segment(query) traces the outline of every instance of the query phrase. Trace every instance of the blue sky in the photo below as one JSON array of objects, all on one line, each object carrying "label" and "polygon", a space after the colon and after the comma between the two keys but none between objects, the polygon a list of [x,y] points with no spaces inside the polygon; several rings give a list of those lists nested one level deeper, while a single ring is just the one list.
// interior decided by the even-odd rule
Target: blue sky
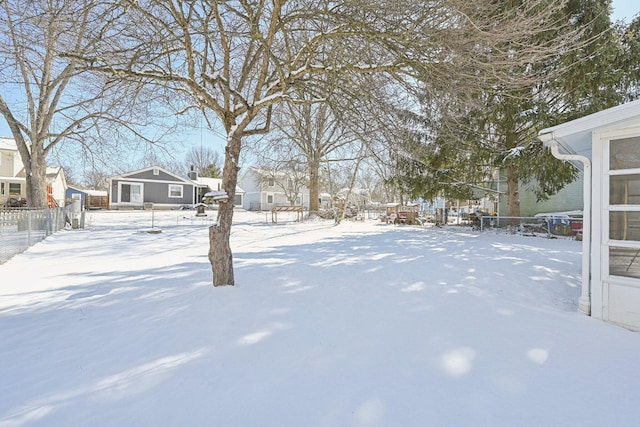
[{"label": "blue sky", "polygon": [[614,11],[613,9],[612,20],[624,20],[627,24],[631,21],[634,16],[640,12],[640,2],[637,0],[613,0],[612,4]]},{"label": "blue sky", "polygon": [[[195,129],[189,134],[183,135],[184,141],[184,148],[185,152],[191,148],[189,147],[204,145],[212,148],[220,153],[224,153],[224,136],[218,133],[210,131],[206,129]],[[612,20],[623,20],[627,23],[630,23],[634,16],[640,13],[640,1],[636,0],[613,0],[612,5],[613,7]],[[0,136],[10,136],[11,134],[4,119],[0,116]]]}]

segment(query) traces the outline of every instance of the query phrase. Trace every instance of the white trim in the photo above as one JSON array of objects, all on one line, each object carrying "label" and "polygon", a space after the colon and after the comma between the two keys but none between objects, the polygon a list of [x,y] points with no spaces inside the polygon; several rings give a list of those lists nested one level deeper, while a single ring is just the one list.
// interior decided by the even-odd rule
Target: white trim
[{"label": "white trim", "polygon": [[[118,181],[118,199],[117,204],[127,206],[142,206],[144,202],[144,183],[140,182],[132,181]],[[135,201],[122,201],[122,185],[136,186],[140,186],[140,196],[141,200],[139,202]]]},{"label": "white trim", "polygon": [[[183,198],[184,190],[184,185],[180,184],[168,184],[168,198]],[[172,195],[172,187],[176,187],[179,188],[180,195],[178,196]]]},{"label": "white trim", "polygon": [[562,138],[566,136],[591,130],[604,127],[610,127],[614,124],[637,118],[640,110],[640,100],[638,100],[611,108],[561,124],[551,127],[543,129],[539,132],[539,136],[546,134],[553,134],[554,138]]}]

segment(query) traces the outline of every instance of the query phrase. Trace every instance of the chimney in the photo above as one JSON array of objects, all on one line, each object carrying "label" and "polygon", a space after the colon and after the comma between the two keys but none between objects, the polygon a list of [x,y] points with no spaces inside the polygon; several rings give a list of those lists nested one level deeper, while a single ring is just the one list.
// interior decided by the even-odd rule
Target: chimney
[{"label": "chimney", "polygon": [[188,174],[190,180],[194,180],[194,181],[198,179],[198,174],[196,170],[194,165],[191,165],[191,168]]}]

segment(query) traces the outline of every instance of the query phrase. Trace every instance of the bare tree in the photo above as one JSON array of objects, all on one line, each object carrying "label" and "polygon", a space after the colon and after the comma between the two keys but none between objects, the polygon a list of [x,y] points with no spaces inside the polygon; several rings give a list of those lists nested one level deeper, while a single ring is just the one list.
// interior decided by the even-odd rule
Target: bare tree
[{"label": "bare tree", "polygon": [[308,180],[306,172],[305,164],[295,157],[288,157],[284,160],[272,160],[267,162],[263,162],[261,170],[262,172],[261,179],[265,182],[271,182],[283,192],[290,205],[295,205],[301,196],[303,188],[308,185]]},{"label": "bare tree", "polygon": [[194,169],[193,170],[197,172],[199,176],[215,178],[221,177],[222,165],[223,160],[220,154],[209,147],[203,146],[198,147],[193,147],[187,153],[183,168],[187,171]]},{"label": "bare tree", "polygon": [[288,163],[305,164],[307,169],[307,184],[309,188],[309,213],[313,214],[319,211],[320,165],[339,149],[354,142],[354,135],[342,125],[337,116],[333,114],[331,102],[314,104],[306,103],[285,103],[276,110],[279,113],[274,120],[274,131],[267,140],[267,144],[257,144],[256,154],[270,167],[275,163]]},{"label": "bare tree", "polygon": [[[93,76],[83,71],[78,58],[60,57],[62,52],[71,51],[84,54],[99,41],[108,41],[111,36],[108,30],[110,23],[117,18],[118,9],[109,3],[84,0],[5,0],[0,3],[0,75],[3,81],[0,94],[0,113],[6,121],[19,150],[26,171],[26,189],[28,204],[33,207],[47,207],[46,179],[46,159],[53,149],[66,141],[77,141],[89,148],[89,141],[102,140],[96,130],[102,119],[107,119],[118,127],[133,129],[137,121],[130,112],[137,110],[145,116],[139,108],[143,98],[136,88],[123,84],[120,79]],[[111,126],[108,138],[117,138],[118,133]],[[145,119],[140,124],[144,125],[149,121]]]},{"label": "bare tree", "polygon": [[[243,143],[249,136],[269,132],[274,104],[285,102],[314,103],[330,99],[334,85],[327,85],[327,80],[337,79],[348,85],[358,85],[357,75],[387,73],[411,83],[423,80],[427,85],[446,86],[456,74],[462,91],[498,80],[505,84],[514,84],[537,76],[511,75],[510,68],[515,64],[531,62],[571,47],[571,32],[566,32],[563,39],[533,41],[531,36],[561,24],[549,19],[558,3],[545,0],[530,0],[515,12],[496,13],[501,5],[483,0],[414,1],[410,2],[387,1],[271,0],[204,1],[132,0],[122,2],[124,11],[119,43],[104,43],[92,55],[80,51],[76,57],[84,59],[88,67],[115,76],[125,76],[165,84],[192,97],[194,108],[215,113],[227,135],[222,183],[229,200],[233,200]],[[235,284],[229,239],[233,215],[232,203],[223,203],[218,212],[218,223],[210,228],[210,259],[216,286]],[[513,48],[507,51],[487,50],[487,46],[504,46],[507,40]],[[300,91],[307,95],[303,98],[297,97]]]}]

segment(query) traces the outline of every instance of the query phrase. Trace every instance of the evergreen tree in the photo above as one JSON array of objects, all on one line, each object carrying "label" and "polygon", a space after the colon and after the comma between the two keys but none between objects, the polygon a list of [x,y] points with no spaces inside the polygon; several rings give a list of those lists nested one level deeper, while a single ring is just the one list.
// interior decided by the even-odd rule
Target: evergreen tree
[{"label": "evergreen tree", "polygon": [[[466,94],[474,102],[461,102],[458,96],[423,99],[424,111],[418,121],[414,115],[410,123],[414,128],[417,124],[423,129],[407,144],[407,153],[398,153],[396,158],[405,174],[398,180],[411,187],[409,192],[414,196],[433,197],[439,194],[457,198],[471,194],[478,189],[495,190],[489,187],[496,178],[494,173],[498,169],[506,182],[508,215],[520,216],[519,190],[521,183],[530,183],[538,198],[542,200],[576,179],[577,172],[571,165],[561,162],[550,155],[535,138],[540,129],[595,112],[620,103],[622,98],[619,88],[623,73],[619,65],[621,53],[619,38],[609,19],[610,1],[570,0],[557,17],[557,21],[567,21],[582,32],[583,43],[577,48],[561,52],[538,63],[527,63],[512,69],[514,75],[543,74],[547,78],[515,90],[507,86],[496,85],[476,94]],[[559,35],[551,31],[537,36],[553,38]],[[505,2],[505,7],[515,7],[523,2]],[[503,49],[517,49],[519,46],[506,44]]]}]

